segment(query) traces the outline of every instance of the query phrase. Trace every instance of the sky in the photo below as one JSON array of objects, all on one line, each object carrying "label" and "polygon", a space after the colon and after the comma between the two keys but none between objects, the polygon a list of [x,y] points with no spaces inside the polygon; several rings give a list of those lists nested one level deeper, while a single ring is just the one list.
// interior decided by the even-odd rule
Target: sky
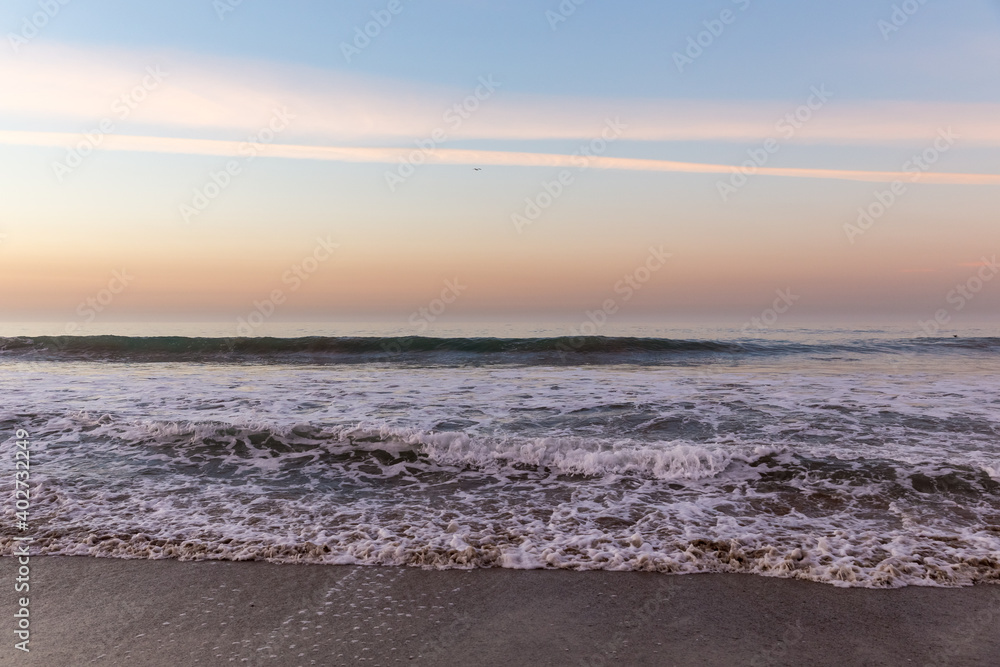
[{"label": "sky", "polygon": [[81,332],[94,321],[205,319],[230,321],[387,319],[413,325],[464,318],[587,318],[747,322],[774,307],[786,323],[804,317],[871,322],[990,319],[1000,305],[998,199],[1000,187],[1000,1],[814,2],[723,0],[695,3],[486,0],[383,0],[347,3],[183,0],[163,4],[102,0],[8,0],[0,12],[0,321],[51,319]]}]

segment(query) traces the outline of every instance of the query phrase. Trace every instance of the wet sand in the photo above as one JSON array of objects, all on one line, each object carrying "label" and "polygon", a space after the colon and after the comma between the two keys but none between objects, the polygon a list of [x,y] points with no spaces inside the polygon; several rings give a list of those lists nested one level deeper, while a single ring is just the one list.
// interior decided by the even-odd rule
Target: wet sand
[{"label": "wet sand", "polygon": [[652,573],[487,570],[445,571],[232,562],[131,561],[111,559],[38,557],[31,558],[30,654],[14,649],[15,559],[0,558],[2,584],[0,664],[73,665],[773,665],[1000,665],[1000,585],[956,589],[907,588],[894,590],[845,589],[809,582],[733,574],[672,576]]}]

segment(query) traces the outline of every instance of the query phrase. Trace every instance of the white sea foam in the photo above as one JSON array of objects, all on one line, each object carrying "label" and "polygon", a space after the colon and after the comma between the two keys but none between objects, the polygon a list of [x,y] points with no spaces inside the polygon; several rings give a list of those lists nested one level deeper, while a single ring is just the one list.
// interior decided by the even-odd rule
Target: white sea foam
[{"label": "white sea foam", "polygon": [[[0,455],[10,460],[14,424],[27,426],[34,440],[32,528],[39,552],[135,558],[266,559],[281,562],[400,564],[437,568],[500,567],[755,573],[815,580],[846,586],[959,585],[1000,580],[1000,422],[993,369],[892,374],[853,367],[725,369],[707,368],[432,368],[361,365],[344,368],[15,362],[1,374]],[[12,533],[0,531],[0,553],[12,553]]]}]

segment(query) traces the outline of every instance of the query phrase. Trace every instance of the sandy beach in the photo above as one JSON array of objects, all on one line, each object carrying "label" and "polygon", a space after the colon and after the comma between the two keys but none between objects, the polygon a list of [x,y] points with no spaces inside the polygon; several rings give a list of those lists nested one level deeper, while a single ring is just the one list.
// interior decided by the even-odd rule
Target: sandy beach
[{"label": "sandy beach", "polygon": [[[287,565],[258,562],[197,562],[41,557],[31,559],[31,653],[14,650],[11,628],[0,654],[0,664],[67,665],[213,665],[236,664],[299,665],[527,665],[990,665],[1000,653],[1000,585],[953,589],[910,587],[892,590],[848,589],[802,581],[729,574],[676,576],[642,573],[502,570],[434,571],[405,568]],[[2,616],[13,619],[14,598],[5,586]],[[3,558],[0,569],[5,580],[13,581],[15,559]]]}]

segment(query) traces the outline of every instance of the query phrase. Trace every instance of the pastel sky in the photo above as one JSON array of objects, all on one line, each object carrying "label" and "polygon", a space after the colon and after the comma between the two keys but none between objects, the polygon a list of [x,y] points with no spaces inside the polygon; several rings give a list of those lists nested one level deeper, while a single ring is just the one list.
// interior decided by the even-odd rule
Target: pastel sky
[{"label": "pastel sky", "polygon": [[[316,319],[381,318],[403,321],[458,280],[462,288],[447,317],[575,318],[614,299],[623,319],[730,318],[736,325],[772,305],[777,290],[792,290],[795,315],[916,321],[945,308],[954,318],[992,318],[1000,305],[1000,282],[992,263],[1000,248],[1000,2],[722,0],[694,3],[580,0],[380,0],[347,3],[185,0],[157,3],[105,0],[7,0],[0,13],[0,319],[78,321],[89,297],[116,292],[100,312],[102,319],[237,318],[279,294],[275,317]],[[649,272],[651,249],[671,256]],[[623,279],[640,285],[624,299]],[[960,309],[953,290],[970,290]]]}]

